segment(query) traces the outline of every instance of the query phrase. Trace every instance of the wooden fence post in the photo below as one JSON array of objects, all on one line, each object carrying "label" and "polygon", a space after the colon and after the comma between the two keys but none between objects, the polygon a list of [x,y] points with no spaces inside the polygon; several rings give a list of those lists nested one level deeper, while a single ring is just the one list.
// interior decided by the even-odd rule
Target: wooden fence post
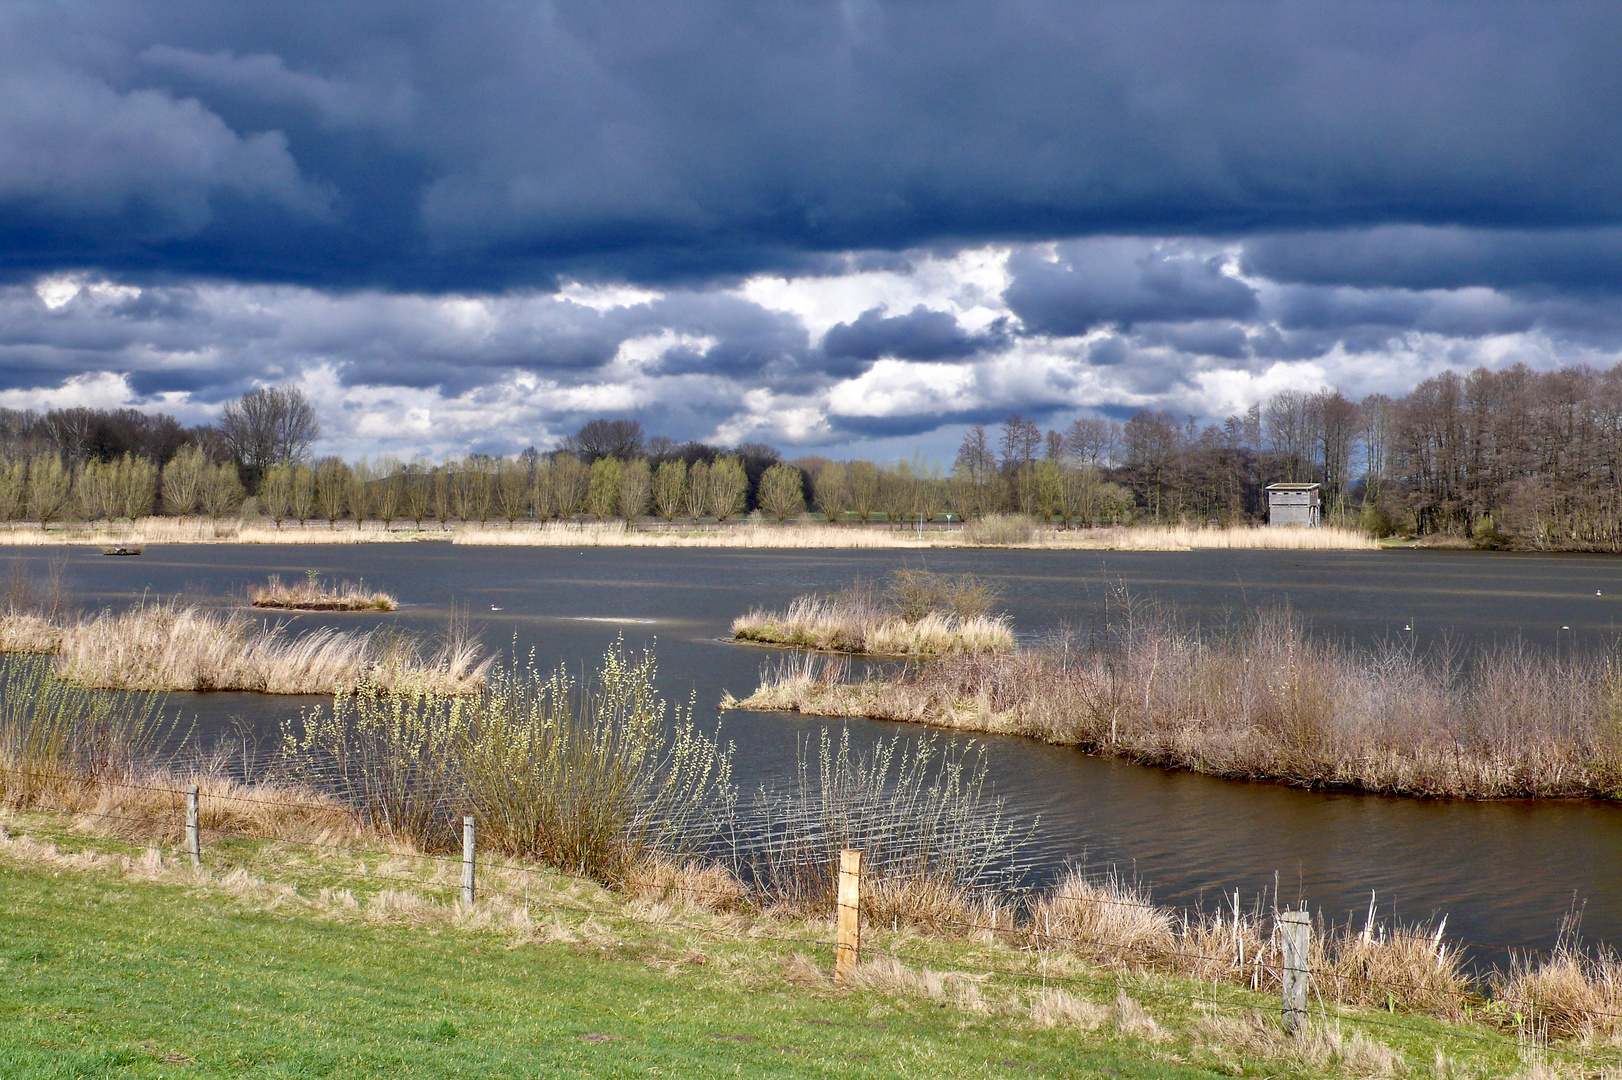
[{"label": "wooden fence post", "polygon": [[469,814],[463,818],[463,867],[461,889],[461,898],[464,905],[470,907],[474,905],[476,896],[475,885],[475,827],[473,815]]},{"label": "wooden fence post", "polygon": [[1307,1020],[1308,987],[1311,947],[1311,917],[1306,911],[1286,911],[1279,914],[1279,926],[1283,964],[1282,991],[1282,1021],[1285,1031],[1293,1036],[1299,1032]]},{"label": "wooden fence post", "polygon": [[185,833],[185,840],[191,863],[195,867],[201,867],[201,857],[199,811],[199,785],[194,783],[189,786],[187,793]]},{"label": "wooden fence post", "polygon": [[837,900],[837,927],[835,983],[844,983],[853,973],[860,959],[860,920],[862,852],[854,850],[841,850]]}]

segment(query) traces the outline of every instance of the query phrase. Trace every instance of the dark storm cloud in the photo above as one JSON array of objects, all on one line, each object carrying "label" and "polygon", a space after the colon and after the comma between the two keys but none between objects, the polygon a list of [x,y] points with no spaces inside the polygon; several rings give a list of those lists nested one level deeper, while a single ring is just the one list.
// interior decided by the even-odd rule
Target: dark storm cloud
[{"label": "dark storm cloud", "polygon": [[961,359],[1003,344],[1006,340],[1004,328],[999,326],[989,333],[971,334],[965,331],[952,314],[919,306],[904,315],[885,316],[881,308],[869,309],[852,322],[835,324],[825,335],[822,349],[830,358],[869,361],[885,356],[917,360]]},{"label": "dark storm cloud", "polygon": [[[1616,224],[1622,165],[1622,73],[1613,58],[1622,14],[1614,5],[1126,4],[829,2],[785,5],[554,2],[196,4],[194,0],[115,0],[95,5],[7,6],[0,16],[0,245],[12,274],[91,264],[120,273],[191,273],[245,279],[457,290],[549,282],[555,274],[689,279],[806,264],[824,252],[1106,233],[1218,234],[1391,225],[1536,230]],[[1443,269],[1413,268],[1411,277],[1469,278],[1472,255],[1440,253]],[[1578,253],[1547,271],[1582,277]]]},{"label": "dark storm cloud", "polygon": [[1262,236],[1245,240],[1242,263],[1247,272],[1282,282],[1367,288],[1446,289],[1480,286],[1538,294],[1556,290],[1613,295],[1622,290],[1622,229],[1610,227],[1542,231],[1386,226],[1362,230]]},{"label": "dark storm cloud", "polygon": [[1100,325],[1130,326],[1147,322],[1176,322],[1216,318],[1248,318],[1256,312],[1257,299],[1252,287],[1224,273],[1219,257],[1166,250],[1145,241],[1109,240],[1057,244],[1057,259],[1046,259],[1040,251],[1026,249],[1011,256],[1008,266],[1012,279],[1004,298],[1029,332],[1065,336],[1082,334]]}]

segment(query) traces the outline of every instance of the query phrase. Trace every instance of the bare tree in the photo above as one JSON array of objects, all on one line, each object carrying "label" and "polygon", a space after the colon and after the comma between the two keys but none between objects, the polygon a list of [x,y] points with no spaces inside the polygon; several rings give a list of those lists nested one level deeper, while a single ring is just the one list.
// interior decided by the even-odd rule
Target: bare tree
[{"label": "bare tree", "polygon": [[1118,449],[1121,433],[1121,425],[1117,422],[1098,417],[1083,417],[1073,421],[1065,435],[1064,442],[1066,453],[1079,463],[1085,463],[1097,466],[1112,464]]},{"label": "bare tree", "polygon": [[1038,425],[1014,413],[1004,422],[1001,443],[1002,464],[1004,471],[1011,475],[1032,463],[1036,458],[1042,443],[1042,432]]},{"label": "bare tree", "polygon": [[320,434],[320,426],[313,407],[298,387],[259,387],[226,406],[218,426],[220,436],[232,457],[255,486],[269,467],[302,461]]},{"label": "bare tree", "polygon": [[614,457],[624,461],[641,454],[644,440],[643,430],[638,421],[595,419],[583,425],[581,429],[564,440],[562,448],[590,464],[604,457]]},{"label": "bare tree", "polygon": [[996,459],[984,425],[975,424],[967,430],[960,445],[954,465],[954,471],[963,470],[971,482],[977,484],[985,483],[995,473]]}]

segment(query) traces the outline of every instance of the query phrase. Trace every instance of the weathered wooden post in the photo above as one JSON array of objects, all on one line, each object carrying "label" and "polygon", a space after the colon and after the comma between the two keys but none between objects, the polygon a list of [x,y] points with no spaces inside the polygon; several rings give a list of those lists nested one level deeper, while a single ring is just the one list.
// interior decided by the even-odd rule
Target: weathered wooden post
[{"label": "weathered wooden post", "polygon": [[844,983],[854,972],[860,958],[860,917],[862,852],[854,850],[841,850],[837,900],[837,926],[835,983]]},{"label": "weathered wooden post", "polygon": [[476,896],[475,867],[475,827],[473,815],[469,814],[463,818],[463,865],[461,889],[461,898],[464,905],[470,907],[474,905]]},{"label": "weathered wooden post", "polygon": [[199,810],[199,785],[194,783],[189,786],[187,793],[185,836],[186,845],[193,867],[200,867],[201,860]]},{"label": "weathered wooden post", "polygon": [[1311,923],[1309,914],[1304,911],[1286,911],[1279,914],[1279,926],[1283,964],[1282,991],[1282,1021],[1285,1031],[1293,1036],[1301,1030],[1307,1018],[1308,990],[1311,944]]}]

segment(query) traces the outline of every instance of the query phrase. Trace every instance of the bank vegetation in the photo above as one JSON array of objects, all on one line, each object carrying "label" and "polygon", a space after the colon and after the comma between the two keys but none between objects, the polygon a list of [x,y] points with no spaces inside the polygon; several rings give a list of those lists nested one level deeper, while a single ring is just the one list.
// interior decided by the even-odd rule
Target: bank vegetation
[{"label": "bank vegetation", "polygon": [[757,609],[732,621],[731,630],[735,641],[783,647],[879,656],[924,658],[958,653],[1011,652],[1015,640],[1007,617],[991,612],[1000,592],[994,585],[973,575],[937,575],[921,569],[905,568],[892,573],[887,587],[881,590],[872,582],[859,582],[835,594],[799,596],[782,612]]},{"label": "bank vegetation", "polygon": [[1263,611],[1239,626],[1213,631],[1188,627],[1162,610],[1127,600],[1090,636],[1070,634],[1012,653],[979,652],[950,655],[850,679],[848,665],[807,656],[783,661],[745,700],[727,700],[728,707],[914,722],[963,731],[1015,734],[1148,764],[1230,778],[1423,796],[1482,798],[1541,797],[1622,799],[1622,662],[1611,654],[1550,656],[1514,642],[1469,653],[1421,652],[1401,641],[1359,649],[1315,638],[1286,610]]},{"label": "bank vegetation", "polygon": [[437,648],[398,633],[318,628],[291,634],[287,625],[249,618],[241,612],[211,610],[192,604],[169,601],[144,603],[123,613],[107,610],[87,616],[47,615],[12,605],[0,610],[0,652],[49,656],[61,678],[80,686],[114,690],[151,691],[241,691],[274,694],[333,694],[352,689],[363,682],[392,688],[464,694],[481,685],[491,662],[467,634],[452,634]]},{"label": "bank vegetation", "polygon": [[[1157,905],[1145,889],[1115,874],[1075,871],[1037,892],[1008,891],[998,872],[1024,836],[986,786],[984,759],[971,744],[894,738],[864,751],[826,730],[802,752],[796,781],[761,796],[745,816],[729,775],[730,750],[656,695],[654,659],[614,648],[587,684],[515,663],[495,673],[483,692],[460,698],[366,685],[287,727],[275,765],[248,779],[226,758],[189,755],[157,697],[74,687],[41,658],[0,661],[0,801],[9,812],[64,811],[104,836],[170,845],[180,842],[176,797],[189,782],[200,785],[205,835],[319,844],[313,868],[357,845],[379,845],[394,860],[459,850],[461,814],[473,809],[483,851],[596,880],[641,903],[644,914],[668,919],[673,909],[723,912],[745,939],[762,939],[831,915],[837,851],[854,846],[870,853],[863,913],[875,937],[938,953],[968,943],[978,960],[1036,977],[1102,970],[1112,979],[1179,979],[1276,996],[1282,966],[1276,934],[1277,896],[1180,911]],[[1577,950],[1574,940],[1475,982],[1442,925],[1400,925],[1374,916],[1318,925],[1311,964],[1317,999],[1337,1007],[1372,1008],[1517,1033],[1536,1009],[1535,1038],[1604,1043],[1618,1037],[1620,966],[1609,953]],[[1109,1015],[1084,1001],[1043,991],[1040,1017],[1090,1030]],[[882,959],[863,978],[902,980],[905,973]],[[1284,1044],[1265,1021],[1246,1037]]]}]

